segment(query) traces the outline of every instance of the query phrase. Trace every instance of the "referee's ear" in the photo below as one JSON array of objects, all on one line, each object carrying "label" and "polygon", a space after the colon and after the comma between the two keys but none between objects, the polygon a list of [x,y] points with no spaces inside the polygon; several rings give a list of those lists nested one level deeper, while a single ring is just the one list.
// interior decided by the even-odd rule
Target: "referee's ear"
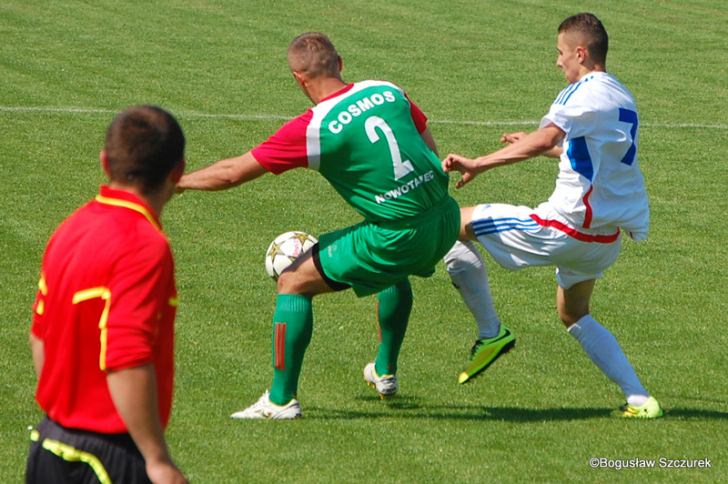
[{"label": "referee's ear", "polygon": [[183,157],[177,164],[170,174],[171,180],[175,185],[178,183],[184,173],[186,165],[185,159]]},{"label": "referee's ear", "polygon": [[107,178],[111,179],[111,175],[109,166],[108,161],[108,156],[105,150],[101,150],[99,154],[99,157],[101,165],[103,171],[107,177]]}]

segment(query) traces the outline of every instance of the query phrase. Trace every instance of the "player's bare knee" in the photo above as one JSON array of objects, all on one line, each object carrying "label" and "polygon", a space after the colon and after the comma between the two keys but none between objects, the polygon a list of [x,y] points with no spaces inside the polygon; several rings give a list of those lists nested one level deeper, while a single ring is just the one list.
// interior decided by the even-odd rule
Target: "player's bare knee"
[{"label": "player's bare knee", "polygon": [[461,208],[461,225],[458,237],[459,241],[463,241],[476,240],[476,237],[473,231],[471,223],[472,223],[472,213],[476,207],[465,207]]},{"label": "player's bare knee", "polygon": [[277,290],[279,294],[300,294],[303,286],[301,283],[300,278],[296,272],[291,270],[285,270],[280,276],[277,281]]}]

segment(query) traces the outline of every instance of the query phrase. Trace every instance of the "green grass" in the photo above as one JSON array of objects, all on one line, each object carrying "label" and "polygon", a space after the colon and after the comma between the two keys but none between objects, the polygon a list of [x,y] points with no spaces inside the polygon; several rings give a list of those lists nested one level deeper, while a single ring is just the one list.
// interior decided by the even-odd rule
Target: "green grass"
[{"label": "green grass", "polygon": [[[0,4],[0,170],[0,298],[3,302],[0,338],[0,482],[21,482],[27,450],[27,426],[40,420],[26,335],[43,246],[56,225],[72,210],[94,195],[102,178],[96,158],[112,114],[130,103],[157,102],[177,114],[187,134],[190,169],[242,152],[266,138],[282,123],[276,116],[294,116],[309,106],[286,70],[285,49],[292,36],[306,30],[329,32],[344,58],[346,80],[381,78],[401,84],[427,113],[442,153],[482,154],[495,148],[502,131],[532,129],[565,82],[555,65],[555,27],[566,16],[586,9],[596,12],[612,36],[608,67],[634,91],[641,112],[640,157],[652,203],[651,238],[644,244],[625,242],[620,260],[597,285],[592,313],[615,333],[645,383],[670,412],[661,422],[626,422],[607,416],[622,398],[617,388],[601,375],[562,328],[555,313],[553,271],[547,268],[511,273],[489,263],[494,296],[501,315],[518,336],[518,347],[474,383],[459,387],[455,380],[474,335],[474,326],[440,266],[432,279],[414,279],[415,305],[400,363],[401,396],[389,403],[379,401],[363,384],[360,371],[375,351],[374,300],[343,293],[316,299],[314,337],[306,357],[299,393],[306,419],[294,422],[232,422],[227,415],[255,401],[270,382],[270,325],[275,289],[262,268],[264,247],[280,232],[296,228],[318,234],[359,220],[317,174],[301,170],[264,178],[226,193],[186,193],[167,206],[162,221],[175,249],[181,302],[177,326],[177,389],[168,439],[175,459],[194,482],[293,482],[688,481],[728,481],[728,391],[725,386],[728,249],[725,243],[728,128],[725,121],[728,68],[727,11],[721,1],[515,2],[330,2],[318,0],[306,2],[10,2]],[[490,172],[454,195],[462,204],[495,201],[533,205],[549,196],[557,168],[552,160],[540,159]],[[711,459],[712,469],[590,469],[589,457]]]}]

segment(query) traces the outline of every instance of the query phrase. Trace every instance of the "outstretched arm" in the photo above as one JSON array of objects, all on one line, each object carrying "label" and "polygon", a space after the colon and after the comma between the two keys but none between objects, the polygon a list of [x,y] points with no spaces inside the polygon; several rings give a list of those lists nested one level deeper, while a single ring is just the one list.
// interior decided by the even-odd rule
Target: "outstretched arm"
[{"label": "outstretched arm", "polygon": [[509,145],[495,152],[475,159],[471,159],[455,154],[448,155],[442,162],[443,170],[447,172],[454,171],[459,171],[462,175],[455,187],[460,188],[480,173],[499,166],[515,163],[530,158],[547,153],[557,147],[565,133],[553,123],[544,127],[516,139]]},{"label": "outstretched arm", "polygon": [[[527,135],[529,133],[521,132],[514,132],[512,133],[506,133],[501,136],[501,142],[511,144],[516,142]],[[562,147],[557,145],[550,149],[542,153],[541,152],[541,156],[556,158],[560,157],[563,151]]]},{"label": "outstretched arm", "polygon": [[255,158],[250,151],[240,156],[222,160],[206,167],[183,175],[177,185],[178,192],[188,189],[203,190],[222,190],[236,186],[259,177],[267,172],[267,171]]}]

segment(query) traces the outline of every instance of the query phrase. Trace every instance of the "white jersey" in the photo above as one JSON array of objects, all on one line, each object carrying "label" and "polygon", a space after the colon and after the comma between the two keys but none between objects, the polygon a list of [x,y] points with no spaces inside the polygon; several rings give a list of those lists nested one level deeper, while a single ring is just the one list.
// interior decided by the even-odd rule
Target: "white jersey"
[{"label": "white jersey", "polygon": [[649,209],[647,196],[637,157],[638,118],[634,99],[628,89],[606,72],[592,72],[564,89],[558,96],[541,122],[541,127],[553,123],[565,132],[556,186],[549,200],[536,209],[536,215],[554,217],[554,210],[558,215],[559,221],[577,230],[588,233],[607,234],[623,228],[636,240],[646,239],[649,225]]}]

